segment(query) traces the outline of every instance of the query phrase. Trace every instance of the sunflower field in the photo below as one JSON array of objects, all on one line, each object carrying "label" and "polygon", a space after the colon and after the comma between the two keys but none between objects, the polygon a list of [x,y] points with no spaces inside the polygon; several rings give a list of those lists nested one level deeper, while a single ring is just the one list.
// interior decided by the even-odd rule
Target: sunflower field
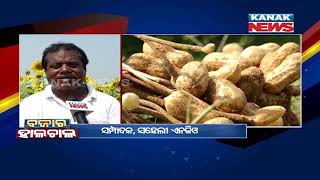
[{"label": "sunflower field", "polygon": [[[20,75],[20,79],[19,83],[20,87],[20,102],[25,98],[31,95],[41,91],[45,89],[45,88],[48,84],[46,80],[45,74],[45,70],[42,68],[41,64],[41,60],[35,60],[31,66],[29,71],[28,69],[23,75]],[[103,83],[101,84],[95,83],[93,79],[89,76],[91,75],[86,75],[85,79],[86,83],[92,86],[98,91],[108,94],[114,97],[119,101],[120,99],[120,77],[118,77],[108,82]]]}]

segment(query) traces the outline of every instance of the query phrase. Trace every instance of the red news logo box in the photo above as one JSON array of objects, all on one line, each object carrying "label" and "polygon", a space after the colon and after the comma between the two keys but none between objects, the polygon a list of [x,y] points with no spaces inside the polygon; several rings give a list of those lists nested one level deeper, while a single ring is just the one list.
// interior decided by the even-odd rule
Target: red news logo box
[{"label": "red news logo box", "polygon": [[249,14],[248,17],[248,32],[259,33],[293,33],[294,31],[294,15],[292,14]]}]

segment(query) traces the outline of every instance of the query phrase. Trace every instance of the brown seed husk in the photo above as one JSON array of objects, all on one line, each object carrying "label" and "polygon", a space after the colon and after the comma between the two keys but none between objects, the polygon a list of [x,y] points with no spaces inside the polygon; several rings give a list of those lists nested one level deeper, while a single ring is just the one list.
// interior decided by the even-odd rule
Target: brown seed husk
[{"label": "brown seed husk", "polygon": [[143,50],[142,48],[143,52],[143,53],[151,55],[153,52],[152,48],[145,42],[143,44]]},{"label": "brown seed husk", "polygon": [[255,116],[254,121],[257,126],[264,126],[269,124],[272,123],[280,118],[285,114],[286,110],[286,109],[281,106],[266,106],[268,107],[264,107],[258,110]]},{"label": "brown seed husk", "polygon": [[243,50],[243,47],[238,43],[230,43],[228,44],[227,44],[223,47],[222,52],[222,53],[229,54],[237,56],[239,56]]},{"label": "brown seed husk", "polygon": [[280,118],[275,121],[271,123],[266,125],[267,126],[284,126],[284,123],[283,118]]},{"label": "brown seed husk", "polygon": [[250,46],[245,49],[244,49],[240,55],[240,69],[243,70],[251,66],[259,66],[260,63],[265,54],[263,50],[257,46]]},{"label": "brown seed husk", "polygon": [[[257,104],[249,102],[249,103],[246,104],[241,114],[249,116],[255,116],[255,120],[258,122],[256,125],[275,126],[283,126],[283,120],[281,117],[284,116],[280,114],[284,114],[285,109],[283,107],[279,106],[270,106],[262,108],[260,108]],[[270,115],[270,116],[268,115],[273,113],[275,113],[274,115]],[[281,116],[280,118],[276,119],[276,118],[280,116]],[[267,123],[270,122],[272,123]]]},{"label": "brown seed husk", "polygon": [[215,117],[217,118],[213,118],[204,122],[203,124],[233,124],[233,120],[232,122],[230,119],[223,117]]},{"label": "brown seed husk", "polygon": [[161,60],[150,55],[142,53],[136,53],[132,55],[131,55],[129,59],[127,60],[126,64],[130,65],[133,68],[139,71],[141,71],[151,75],[166,79],[170,79],[170,75],[169,74],[163,66],[163,64]]},{"label": "brown seed husk", "polygon": [[284,90],[285,92],[293,96],[299,96],[301,93],[301,87],[300,85],[290,84],[286,86]]},{"label": "brown seed husk", "polygon": [[[165,54],[165,55],[171,64],[179,68],[181,68],[186,64],[194,60],[193,56],[189,53],[185,51],[179,50],[177,50],[171,47],[166,46],[167,50]],[[153,53],[153,51],[151,47],[146,43],[144,43],[143,46],[143,52],[146,54],[152,55]]]},{"label": "brown seed husk", "polygon": [[301,123],[301,118],[298,117],[300,116],[298,116],[290,109],[288,109],[284,117],[283,116],[284,123],[285,125],[292,126],[299,126]]},{"label": "brown seed husk", "polygon": [[208,86],[208,81],[209,77],[208,76],[208,72],[204,65],[197,61],[192,61],[194,62],[190,62],[184,66],[183,67],[180,72],[180,74],[176,80],[175,84],[177,89],[180,89],[188,92],[197,97],[199,97],[203,95],[206,90]]},{"label": "brown seed husk", "polygon": [[215,48],[215,44],[211,43],[207,44],[201,48],[201,51],[207,54],[212,53],[213,52]]},{"label": "brown seed husk", "polygon": [[240,68],[239,61],[237,60],[233,60],[229,59],[231,60],[226,63],[226,64],[217,70],[215,71],[210,71],[209,73],[209,77],[212,78],[217,78],[226,79],[230,81],[235,84],[236,83],[239,81],[241,73]]},{"label": "brown seed husk", "polygon": [[127,85],[123,85],[122,83],[122,93],[131,92],[135,93],[136,94],[142,99],[144,99],[150,101],[159,105],[160,106],[164,107],[164,100],[159,96],[153,95],[155,94],[151,92],[153,91],[148,91],[148,89],[145,89],[141,90],[142,87],[131,82],[131,83]]},{"label": "brown seed husk", "polygon": [[179,68],[181,68],[186,64],[194,60],[193,56],[189,53],[185,51],[179,50],[175,50],[173,51],[168,51],[165,55],[171,63],[172,64]]},{"label": "brown seed husk", "polygon": [[[187,92],[183,91],[175,91],[165,98],[164,97],[165,103],[165,107],[168,113],[180,120],[184,122],[186,118],[187,114],[187,109],[190,108],[191,116],[193,118],[198,117],[203,111],[209,107],[209,105],[203,101],[194,96]],[[207,120],[217,117],[225,117],[231,120],[236,123],[246,123],[249,125],[253,125],[254,123],[253,121],[254,117],[241,115],[237,114],[223,112],[215,110],[211,110],[206,114],[202,118],[198,123],[202,123]]]},{"label": "brown seed husk", "polygon": [[257,104],[250,102],[248,102],[244,107],[241,113],[241,114],[249,116],[254,116],[260,108]]},{"label": "brown seed husk", "polygon": [[284,107],[287,108],[288,104],[289,102],[290,104],[291,96],[290,97],[284,93],[279,94],[279,95],[264,93],[262,93],[255,103],[262,107],[275,105],[279,105]]},{"label": "brown seed husk", "polygon": [[263,50],[265,54],[270,53],[268,52],[273,52],[280,48],[280,45],[276,43],[272,42],[268,42],[270,43],[266,43],[259,46],[259,48]]},{"label": "brown seed husk", "polygon": [[[165,107],[168,113],[180,120],[184,122],[185,122],[186,118],[188,105],[190,104],[190,108],[192,113],[192,118],[196,117],[205,109],[209,106],[209,105],[199,99],[195,97],[190,94],[180,91],[175,91],[168,96],[164,98],[165,102]],[[204,120],[208,120],[214,117],[218,117],[209,112],[204,118]]]},{"label": "brown seed husk", "polygon": [[215,107],[218,109],[225,112],[232,112],[236,113],[241,112],[247,101],[246,97],[243,91],[228,80],[215,78],[210,78],[209,83],[209,85],[206,93],[205,94],[205,99],[211,104],[217,101],[221,102]]},{"label": "brown seed husk", "polygon": [[301,58],[301,53],[293,53],[289,55],[288,55],[282,63],[277,67],[265,76],[266,83],[265,84],[264,88],[266,92],[271,93],[278,94],[276,93],[281,93],[284,88],[289,84],[295,81],[300,78],[300,74]]},{"label": "brown seed husk", "polygon": [[300,48],[298,44],[292,42],[288,42],[288,43],[283,44],[280,48],[273,52],[271,52],[265,55],[266,56],[262,59],[259,67],[264,73],[266,75],[282,63],[286,57],[290,54],[295,53],[300,51]]},{"label": "brown seed husk", "polygon": [[246,69],[241,72],[240,80],[238,81],[237,86],[241,89],[242,89],[246,96],[248,101],[252,102],[256,102],[257,98],[262,94],[263,90],[263,86],[265,82],[263,72],[257,67],[253,66]]},{"label": "brown seed husk", "polygon": [[239,61],[239,57],[228,54],[226,54],[219,52],[213,52],[207,55],[203,58],[202,62],[208,70],[209,72],[211,71],[215,71],[222,67],[223,66],[230,61],[237,60]]}]

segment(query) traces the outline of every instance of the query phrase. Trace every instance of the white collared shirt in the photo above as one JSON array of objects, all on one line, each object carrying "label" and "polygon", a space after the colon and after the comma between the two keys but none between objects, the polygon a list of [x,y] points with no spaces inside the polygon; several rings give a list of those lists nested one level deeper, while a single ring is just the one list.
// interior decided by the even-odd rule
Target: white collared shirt
[{"label": "white collared shirt", "polygon": [[[77,124],[76,120],[74,120],[73,116],[66,103],[54,95],[51,89],[51,85],[48,85],[43,91],[39,92],[28,97],[23,100],[20,104],[20,110],[19,127],[24,127],[25,119],[69,119],[71,124]],[[95,90],[91,85],[87,85],[88,89],[88,94],[81,102],[89,103],[94,111],[86,115],[89,124],[120,124],[120,104],[115,98],[111,96]]]}]

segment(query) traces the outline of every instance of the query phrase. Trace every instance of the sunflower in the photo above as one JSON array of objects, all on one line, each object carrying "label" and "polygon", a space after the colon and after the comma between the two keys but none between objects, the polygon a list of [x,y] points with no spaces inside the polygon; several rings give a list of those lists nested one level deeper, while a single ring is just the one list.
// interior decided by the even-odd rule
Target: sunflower
[{"label": "sunflower", "polygon": [[92,79],[89,75],[86,75],[85,80],[86,83],[90,85],[93,85],[94,83]]},{"label": "sunflower", "polygon": [[44,70],[42,66],[41,60],[37,60],[33,62],[31,66],[31,68],[36,74],[40,74],[44,73]]},{"label": "sunflower", "polygon": [[43,74],[37,74],[34,76],[38,79],[43,79]]},{"label": "sunflower", "polygon": [[99,84],[95,84],[94,87],[97,91],[103,92],[103,87]]},{"label": "sunflower", "polygon": [[20,75],[20,81],[19,79],[20,84],[23,84],[25,81],[25,77]]},{"label": "sunflower", "polygon": [[117,87],[115,83],[111,82],[110,82],[106,84],[106,88],[107,87],[109,91],[115,91],[113,90],[117,89]]},{"label": "sunflower", "polygon": [[27,85],[24,87],[24,91],[29,94],[30,94],[30,95],[34,93],[33,89],[31,85]]},{"label": "sunflower", "polygon": [[34,79],[35,78],[31,75],[27,75],[26,77],[26,81],[32,82]]},{"label": "sunflower", "polygon": [[45,88],[43,79],[35,79],[32,83],[31,85],[34,92],[34,93],[39,92],[43,90],[45,89],[43,88]]}]

